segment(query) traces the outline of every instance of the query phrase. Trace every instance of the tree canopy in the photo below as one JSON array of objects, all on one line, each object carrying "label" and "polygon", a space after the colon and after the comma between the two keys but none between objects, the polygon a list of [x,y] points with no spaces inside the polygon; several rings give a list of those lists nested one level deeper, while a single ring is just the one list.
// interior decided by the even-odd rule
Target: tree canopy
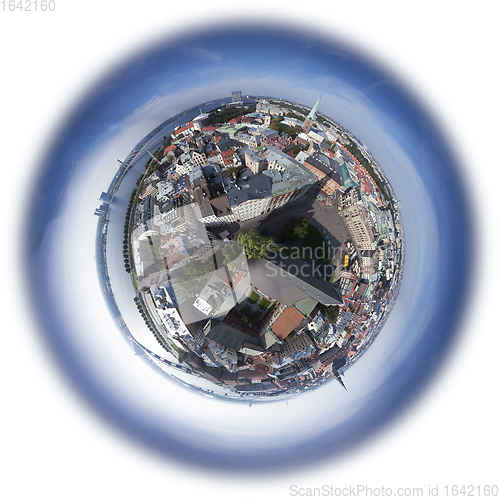
[{"label": "tree canopy", "polygon": [[245,270],[246,266],[245,267],[246,262],[244,250],[242,245],[238,242],[231,241],[226,244],[222,249],[222,253],[224,257],[224,263],[231,272],[234,273]]},{"label": "tree canopy", "polygon": [[293,154],[296,155],[301,151],[307,150],[309,146],[310,145],[295,144],[293,148]]},{"label": "tree canopy", "polygon": [[267,255],[269,251],[269,247],[273,242],[272,236],[267,237],[260,235],[256,229],[251,229],[249,232],[238,234],[238,241],[243,247],[245,251],[246,255],[248,259],[262,259]]},{"label": "tree canopy", "polygon": [[232,177],[231,176],[235,178],[235,180],[238,180],[240,176],[240,171],[238,167],[233,166],[228,169],[228,177]]},{"label": "tree canopy", "polygon": [[305,215],[300,217],[293,217],[287,222],[283,228],[282,232],[282,236],[288,239],[296,241],[302,241],[306,236],[308,232],[308,219]]},{"label": "tree canopy", "polygon": [[183,266],[184,277],[174,283],[174,291],[179,291],[186,296],[194,298],[202,289],[205,283],[204,281],[209,273],[213,270],[213,261],[208,259],[205,263],[200,260],[191,260]]},{"label": "tree canopy", "polygon": [[212,113],[215,118],[215,123],[225,123],[239,116],[242,116],[255,111],[255,106],[251,105],[243,108],[233,107],[228,107],[223,110],[219,113],[216,110]]},{"label": "tree canopy", "polygon": [[325,309],[325,315],[328,320],[333,323],[335,322],[338,316],[339,312],[339,307],[337,306],[327,306]]},{"label": "tree canopy", "polygon": [[187,279],[199,281],[209,273],[213,270],[213,261],[209,260],[203,262],[200,260],[191,260],[183,267],[184,277]]},{"label": "tree canopy", "polygon": [[279,133],[285,133],[292,138],[295,138],[301,130],[301,128],[297,126],[295,127],[291,127],[282,123],[278,122],[273,122],[270,126],[270,128],[278,132]]}]

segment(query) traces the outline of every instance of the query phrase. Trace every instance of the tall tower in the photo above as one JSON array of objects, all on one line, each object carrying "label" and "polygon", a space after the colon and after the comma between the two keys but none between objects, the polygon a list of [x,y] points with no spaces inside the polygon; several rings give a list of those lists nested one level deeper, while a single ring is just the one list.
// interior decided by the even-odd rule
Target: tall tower
[{"label": "tall tower", "polygon": [[241,91],[233,91],[232,94],[232,103],[242,102],[242,95]]},{"label": "tall tower", "polygon": [[267,113],[264,118],[264,123],[269,126],[271,123],[271,118],[272,118],[270,114],[268,113]]},{"label": "tall tower", "polygon": [[334,377],[347,392],[347,389],[341,377],[341,376],[337,370],[333,368],[332,371],[332,373]]},{"label": "tall tower", "polygon": [[313,122],[316,121],[316,115],[320,100],[322,96],[321,94],[320,97],[308,115],[302,127],[302,131],[307,134],[311,130]]}]

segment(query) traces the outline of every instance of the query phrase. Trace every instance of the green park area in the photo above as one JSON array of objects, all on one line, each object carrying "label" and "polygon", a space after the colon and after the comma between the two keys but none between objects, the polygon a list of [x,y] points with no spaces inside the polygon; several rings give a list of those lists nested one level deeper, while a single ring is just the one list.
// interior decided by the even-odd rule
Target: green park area
[{"label": "green park area", "polygon": [[307,217],[304,216],[300,217],[292,217],[284,226],[282,232],[282,236],[288,240],[299,242],[299,246],[286,245],[282,248],[285,253],[289,255],[294,256],[311,263],[313,258],[319,260],[328,258],[327,251],[327,246],[323,236],[320,230],[309,222]]}]

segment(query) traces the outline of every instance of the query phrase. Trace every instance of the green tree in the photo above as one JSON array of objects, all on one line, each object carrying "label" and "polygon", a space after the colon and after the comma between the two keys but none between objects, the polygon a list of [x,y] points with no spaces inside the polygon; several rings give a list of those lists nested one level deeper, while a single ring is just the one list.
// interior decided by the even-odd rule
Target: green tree
[{"label": "green tree", "polygon": [[191,260],[183,267],[184,275],[185,279],[200,281],[209,273],[213,270],[213,263],[210,259],[203,263],[201,260]]},{"label": "green tree", "polygon": [[252,229],[246,233],[240,233],[238,236],[238,241],[243,247],[245,251],[246,255],[248,259],[262,259],[268,254],[269,250],[269,245],[273,244],[273,239],[270,235],[270,237],[261,236],[256,229]]},{"label": "green tree", "polygon": [[245,270],[246,266],[245,267],[246,262],[245,255],[243,247],[239,242],[231,241],[226,244],[222,249],[222,253],[224,257],[224,263],[232,273],[234,273]]},{"label": "green tree", "polygon": [[173,284],[175,294],[180,293],[184,295],[184,296],[193,298],[202,290],[202,286],[195,280],[186,279],[184,280],[179,280]]},{"label": "green tree", "polygon": [[174,291],[179,291],[186,296],[191,297],[195,297],[197,293],[201,292],[204,285],[204,281],[209,273],[213,270],[213,261],[209,260],[203,262],[200,260],[191,260],[184,265],[183,269],[184,273],[184,277],[174,283]]},{"label": "green tree", "polygon": [[339,312],[339,307],[337,306],[329,306],[325,308],[325,315],[328,320],[333,323],[335,322],[338,316]]},{"label": "green tree", "polygon": [[282,123],[278,122],[273,122],[270,126],[270,128],[278,132],[279,133],[285,133],[292,138],[295,138],[298,133],[300,133],[300,127],[290,127]]},{"label": "green tree", "polygon": [[283,228],[282,232],[282,236],[288,239],[296,241],[302,241],[306,236],[308,232],[308,219],[305,215],[300,217],[293,217],[287,222]]},{"label": "green tree", "polygon": [[309,146],[308,145],[296,144],[293,148],[293,154],[296,155],[301,151],[307,150]]},{"label": "green tree", "polygon": [[153,156],[159,160],[161,160],[163,156],[163,152],[164,148],[160,146],[155,152]]},{"label": "green tree", "polygon": [[304,121],[304,116],[302,115],[300,115],[290,112],[286,114],[286,117],[293,118],[302,121]]},{"label": "green tree", "polygon": [[228,177],[232,177],[231,176],[235,178],[235,180],[238,180],[240,176],[240,171],[238,167],[233,167],[235,166],[228,168]]}]

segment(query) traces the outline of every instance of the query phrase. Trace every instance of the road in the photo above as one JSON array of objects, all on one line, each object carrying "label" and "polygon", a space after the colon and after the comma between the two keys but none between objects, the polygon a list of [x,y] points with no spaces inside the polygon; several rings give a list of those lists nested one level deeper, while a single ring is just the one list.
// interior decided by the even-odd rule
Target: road
[{"label": "road", "polygon": [[124,262],[122,251],[125,216],[131,193],[136,186],[136,180],[144,171],[145,165],[150,156],[145,152],[138,155],[136,160],[123,179],[111,202],[108,215],[106,254],[108,273],[115,300],[123,318],[129,329],[138,341],[153,352],[161,356],[167,356],[166,352],[159,344],[149,330],[137,309],[133,299],[136,295],[130,274],[125,271]]}]

